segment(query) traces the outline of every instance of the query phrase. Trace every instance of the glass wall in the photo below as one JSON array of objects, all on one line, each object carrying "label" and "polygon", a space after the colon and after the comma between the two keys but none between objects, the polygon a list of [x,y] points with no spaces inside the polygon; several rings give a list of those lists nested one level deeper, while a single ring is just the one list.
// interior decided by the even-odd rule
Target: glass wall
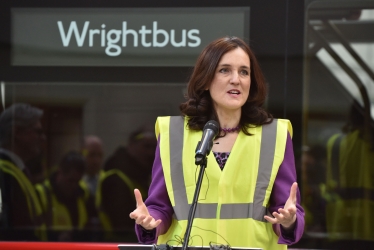
[{"label": "glass wall", "polygon": [[[38,108],[43,111],[40,121],[32,126],[17,130],[12,139],[11,147],[3,147],[4,158],[11,152],[20,152],[28,169],[28,177],[36,187],[37,193],[48,206],[42,208],[46,211],[47,231],[47,240],[52,241],[112,241],[135,242],[134,222],[127,217],[134,207],[132,185],[142,190],[145,199],[150,179],[156,144],[154,125],[157,116],[179,115],[178,106],[183,100],[184,85],[180,83],[141,83],[113,83],[45,82],[41,83],[27,82],[7,82],[2,83],[3,103],[7,106],[16,105],[14,123],[23,121],[21,112],[38,113],[30,107]],[[18,221],[19,214],[27,211],[27,204],[22,204],[22,200],[18,201],[20,208],[9,201],[8,197],[3,197],[3,219],[8,219],[9,226],[2,234],[6,240],[37,240],[34,236],[34,229],[29,230],[26,218]],[[13,192],[17,188],[8,183],[3,189],[11,188]],[[4,174],[4,184],[10,178]],[[115,232],[104,235],[103,230]],[[86,166],[85,172],[78,166]],[[131,185],[125,181],[131,179]],[[66,206],[69,212],[64,211]]]},{"label": "glass wall", "polygon": [[[270,91],[266,107],[277,117],[292,116],[295,127],[295,148],[300,148],[301,134],[301,92],[294,93],[296,98],[288,98],[285,88],[286,84],[302,86],[292,78],[301,79],[301,70],[287,79],[287,72],[294,70],[291,62],[285,67],[289,51],[297,55],[297,65],[301,65],[302,49],[302,22],[292,22],[287,20],[300,20],[300,14],[287,13],[288,9],[303,4],[292,5],[290,1],[274,0],[268,1],[274,8],[268,9],[267,4],[257,1],[191,1],[184,3],[173,1],[122,1],[118,0],[98,1],[54,1],[28,2],[13,0],[1,2],[0,71],[1,133],[1,168],[0,183],[1,195],[0,240],[41,241],[137,242],[134,231],[134,221],[129,219],[129,213],[136,207],[132,188],[139,187],[145,200],[149,185],[156,144],[154,126],[157,116],[180,115],[179,104],[184,101],[185,88],[198,55],[205,45],[217,38],[228,35],[241,37],[253,48],[269,83]],[[286,99],[297,101],[297,107],[286,112]]]},{"label": "glass wall", "polygon": [[[304,236],[294,247],[321,249],[365,249],[374,245],[374,219],[371,215],[374,205],[374,0],[266,0],[224,1],[220,0],[162,1],[80,0],[72,1],[29,1],[14,0],[0,2],[0,111],[4,112],[15,104],[21,104],[19,113],[11,111],[8,116],[17,117],[17,123],[2,125],[0,158],[14,161],[27,177],[22,186],[8,181],[12,166],[5,166],[0,177],[1,189],[5,195],[1,196],[0,240],[123,242],[135,242],[134,222],[127,217],[135,206],[132,187],[139,187],[146,199],[156,144],[154,126],[157,116],[179,115],[179,104],[183,102],[187,83],[197,56],[204,46],[216,38],[231,34],[243,38],[253,49],[268,82],[269,92],[266,107],[276,118],[287,118],[292,122],[295,159],[302,204],[306,211],[306,224]],[[17,199],[26,193],[30,199]]]},{"label": "glass wall", "polygon": [[361,249],[372,247],[374,242],[374,219],[370,212],[374,207],[374,108],[374,1],[312,1],[306,6],[304,79],[303,118],[304,122],[303,131],[302,175],[303,191],[303,203],[306,210],[306,228],[305,239],[309,239],[311,246],[321,248],[344,249]]}]

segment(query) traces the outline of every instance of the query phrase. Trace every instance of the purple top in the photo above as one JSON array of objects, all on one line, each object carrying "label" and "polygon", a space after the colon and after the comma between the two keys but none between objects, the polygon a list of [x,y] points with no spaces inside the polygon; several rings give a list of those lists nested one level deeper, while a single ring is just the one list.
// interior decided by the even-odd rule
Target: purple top
[{"label": "purple top", "polygon": [[[150,231],[145,230],[139,225],[135,225],[135,229],[139,242],[146,244],[152,244],[157,242],[157,237],[162,234],[166,233],[172,221],[172,216],[174,212],[168,196],[162,166],[160,155],[159,141],[158,140],[153,168],[152,177],[152,182],[150,186],[147,200],[145,202],[150,214],[154,217],[155,220],[160,219],[162,220],[161,224],[154,230]],[[284,159],[278,171],[275,181],[270,199],[270,205],[269,210],[271,213],[278,210],[279,208],[283,208],[289,196],[292,183],[296,181],[296,173],[292,141],[290,135],[288,135],[286,145]],[[279,237],[278,243],[290,245],[299,241],[304,231],[304,211],[300,204],[300,192],[298,189],[297,196],[297,218],[295,224],[294,230],[290,232],[286,231],[278,224],[273,226],[274,231]]]},{"label": "purple top", "polygon": [[230,152],[213,152],[213,153],[218,164],[221,169],[222,171],[227,161],[230,154]]}]

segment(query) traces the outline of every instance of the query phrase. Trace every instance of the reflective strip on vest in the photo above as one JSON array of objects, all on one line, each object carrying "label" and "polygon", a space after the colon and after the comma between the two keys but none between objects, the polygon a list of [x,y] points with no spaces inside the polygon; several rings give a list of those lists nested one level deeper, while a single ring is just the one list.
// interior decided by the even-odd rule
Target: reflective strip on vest
[{"label": "reflective strip on vest", "polygon": [[100,172],[98,184],[96,192],[95,203],[96,208],[98,212],[100,220],[102,224],[105,231],[112,231],[113,229],[112,222],[111,224],[110,217],[103,211],[102,204],[102,186],[104,181],[109,177],[113,175],[117,176],[126,184],[129,189],[130,193],[134,190],[135,186],[132,180],[124,174],[121,170],[117,169],[112,169],[105,172]]},{"label": "reflective strip on vest", "polygon": [[[264,201],[266,190],[270,180],[274,158],[277,128],[277,122],[276,118],[272,123],[262,127],[262,137],[259,166],[259,169],[253,203],[221,204],[220,219],[231,219],[252,218],[259,221],[267,222],[264,218],[267,208],[262,205]],[[188,204],[187,195],[182,168],[182,164],[184,125],[184,117],[172,116],[170,119],[169,133],[170,143],[170,151],[171,181],[174,192],[175,206],[173,207],[175,214],[176,220],[187,220],[191,204]],[[216,218],[217,203],[198,203],[195,214],[195,218],[199,218],[212,219]]]},{"label": "reflective strip on vest", "polygon": [[338,183],[338,187],[340,186],[339,184],[340,162],[339,164],[340,159],[340,147],[343,136],[341,135],[339,135],[335,140],[332,147],[331,154],[331,164],[332,176],[333,180],[337,182]]},{"label": "reflective strip on vest", "polygon": [[47,240],[47,235],[45,230],[46,226],[43,219],[42,208],[35,190],[29,179],[25,175],[25,174],[12,163],[6,160],[0,159],[0,169],[4,172],[9,174],[16,179],[22,190],[25,195],[26,201],[27,201],[30,218],[34,221],[35,225],[35,234],[40,240],[45,241]]},{"label": "reflective strip on vest", "polygon": [[30,181],[24,174],[24,173],[11,163],[7,161],[1,160],[0,166],[4,172],[9,174],[13,176],[17,181],[24,193],[28,204],[29,210],[30,218],[34,219],[39,215],[41,214],[41,210],[36,207],[36,206],[40,205],[36,203],[37,199],[37,195],[32,192],[33,190],[32,185]]}]

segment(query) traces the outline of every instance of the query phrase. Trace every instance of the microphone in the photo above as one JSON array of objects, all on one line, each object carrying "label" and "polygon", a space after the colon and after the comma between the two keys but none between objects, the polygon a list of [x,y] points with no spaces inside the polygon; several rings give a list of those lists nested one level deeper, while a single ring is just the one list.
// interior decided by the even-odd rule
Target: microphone
[{"label": "microphone", "polygon": [[217,122],[213,120],[209,120],[205,125],[203,129],[203,133],[201,141],[198,142],[195,152],[195,163],[196,165],[200,165],[209,153],[213,145],[213,141],[214,139],[217,135],[219,131],[219,126]]}]

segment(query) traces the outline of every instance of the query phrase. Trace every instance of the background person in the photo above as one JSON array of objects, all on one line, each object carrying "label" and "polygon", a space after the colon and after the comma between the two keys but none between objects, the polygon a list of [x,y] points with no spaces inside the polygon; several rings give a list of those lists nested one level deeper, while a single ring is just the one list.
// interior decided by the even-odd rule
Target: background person
[{"label": "background person", "polygon": [[90,208],[94,208],[94,202],[90,195],[89,191],[84,189],[80,184],[81,179],[86,169],[86,164],[85,160],[81,154],[75,151],[69,151],[62,159],[58,166],[57,171],[53,173],[50,177],[41,184],[37,184],[36,188],[42,204],[46,219],[47,227],[49,231],[49,239],[53,241],[70,241],[77,240],[79,236],[79,231],[90,228],[90,218],[93,216]]},{"label": "background person", "polygon": [[46,240],[45,227],[44,221],[42,215],[42,209],[33,185],[33,176],[30,171],[29,164],[35,165],[41,157],[44,143],[46,138],[43,132],[42,125],[40,120],[43,114],[43,110],[24,103],[16,103],[6,109],[1,113],[0,120],[0,182],[1,194],[3,205],[2,209],[1,222],[2,228],[8,229],[0,235],[0,239],[5,240]]},{"label": "background person", "polygon": [[181,244],[187,226],[188,208],[194,195],[196,179],[196,170],[194,159],[196,144],[201,139],[203,126],[211,119],[216,120],[221,128],[219,135],[214,139],[213,154],[209,154],[206,174],[200,192],[199,203],[190,238],[189,245],[207,245],[211,242],[218,244],[245,247],[257,247],[265,249],[286,249],[287,245],[295,243],[301,238],[304,227],[304,212],[300,204],[300,196],[296,182],[296,174],[291,137],[293,128],[288,120],[273,120],[272,116],[262,108],[266,95],[266,84],[256,59],[247,44],[237,37],[224,37],[209,44],[200,54],[188,85],[187,101],[179,106],[184,117],[158,117],[156,124],[156,133],[158,137],[158,144],[153,169],[153,175],[147,201],[143,203],[139,190],[134,191],[138,207],[129,215],[137,222],[136,230],[139,241],[144,243],[173,244]]},{"label": "background person", "polygon": [[367,249],[372,248],[374,244],[374,216],[372,212],[374,208],[373,196],[374,192],[374,130],[373,121],[370,116],[365,116],[366,112],[356,100],[352,105],[349,114],[349,118],[343,129],[342,133],[333,135],[327,142],[327,160],[326,183],[321,190],[322,195],[326,202],[326,226],[330,243],[329,247],[333,249]]},{"label": "background person", "polygon": [[93,196],[95,196],[99,178],[99,176],[103,171],[104,155],[103,144],[101,140],[98,136],[93,135],[89,135],[84,138],[84,144],[82,150],[82,154],[86,161],[86,171],[82,179],[83,183],[87,186]]},{"label": "background person", "polygon": [[149,187],[151,177],[152,165],[157,141],[154,133],[154,129],[145,126],[131,133],[128,140],[127,146],[120,146],[109,158],[105,164],[104,168],[105,172],[100,178],[99,189],[96,199],[96,205],[98,209],[101,222],[106,232],[106,240],[111,241],[136,241],[136,236],[133,229],[133,221],[127,216],[123,216],[124,213],[128,214],[132,211],[135,203],[132,189],[137,188],[146,192]]}]

